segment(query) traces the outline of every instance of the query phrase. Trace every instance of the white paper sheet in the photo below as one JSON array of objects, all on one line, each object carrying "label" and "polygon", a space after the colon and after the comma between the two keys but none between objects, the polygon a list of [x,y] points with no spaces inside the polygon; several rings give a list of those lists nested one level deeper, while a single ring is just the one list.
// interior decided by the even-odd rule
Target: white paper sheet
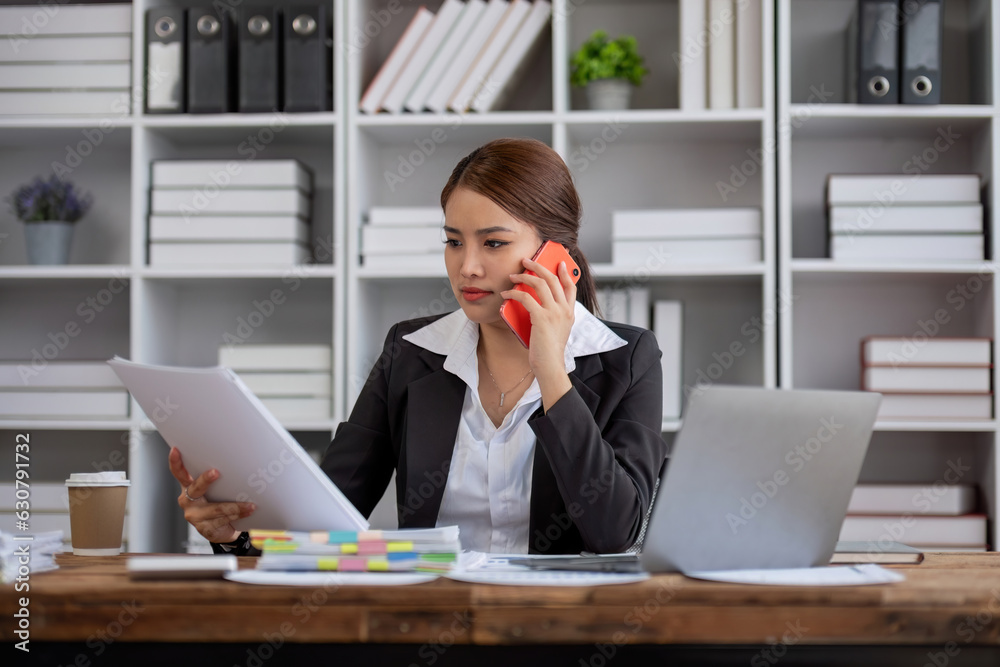
[{"label": "white paper sheet", "polygon": [[521,568],[521,571],[475,570],[456,570],[442,576],[458,581],[471,583],[528,586],[588,586],[626,584],[644,581],[651,576],[647,573],[613,573],[570,571],[537,571]]},{"label": "white paper sheet", "polygon": [[458,556],[455,571],[504,571],[523,572],[527,570],[524,566],[510,564],[508,560],[514,558],[521,559],[538,559],[551,558],[556,556],[529,554],[513,554],[487,553],[475,551],[463,551]]},{"label": "white paper sheet", "polygon": [[529,570],[525,566],[509,563],[510,558],[527,559],[561,558],[565,556],[559,555],[494,554],[470,551],[460,553],[456,566],[451,572],[443,574],[446,578],[471,583],[529,586],[590,586],[635,583],[649,578],[649,573],[611,573],[605,572]]},{"label": "white paper sheet", "polygon": [[232,522],[235,529],[334,530],[366,530],[370,525],[322,470],[232,370],[220,367],[200,368],[169,367],[135,363],[117,357],[108,362],[138,402],[168,444],[179,449],[188,472],[194,477],[211,468],[217,468],[221,474],[204,496],[211,502],[242,500],[255,502],[258,508],[253,515]]},{"label": "white paper sheet", "polygon": [[686,577],[720,582],[765,585],[794,586],[850,586],[895,583],[903,581],[905,577],[898,572],[892,571],[875,564],[865,564],[856,566],[783,569],[731,570],[725,571],[685,572]]},{"label": "white paper sheet", "polygon": [[427,573],[389,572],[284,572],[249,570],[241,570],[236,572],[226,574],[225,578],[231,581],[248,584],[315,587],[360,586],[388,586],[422,584],[439,578],[437,574]]}]

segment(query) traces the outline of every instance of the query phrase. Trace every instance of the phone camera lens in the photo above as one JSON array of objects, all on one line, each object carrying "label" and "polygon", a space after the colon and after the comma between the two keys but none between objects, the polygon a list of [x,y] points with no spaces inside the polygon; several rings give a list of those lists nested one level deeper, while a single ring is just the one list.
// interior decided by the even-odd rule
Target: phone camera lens
[{"label": "phone camera lens", "polygon": [[580,272],[578,268],[575,268],[573,271],[573,275],[575,276],[579,276]]}]

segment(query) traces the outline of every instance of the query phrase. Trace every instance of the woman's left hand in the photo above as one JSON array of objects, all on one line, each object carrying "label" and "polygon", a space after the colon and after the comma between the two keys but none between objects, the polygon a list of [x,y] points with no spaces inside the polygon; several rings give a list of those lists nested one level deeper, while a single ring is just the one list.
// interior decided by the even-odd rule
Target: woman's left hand
[{"label": "woman's left hand", "polygon": [[501,292],[502,297],[520,302],[529,313],[532,325],[529,348],[529,363],[538,381],[546,409],[572,387],[565,369],[564,355],[566,346],[575,317],[576,287],[564,262],[558,266],[558,276],[531,259],[523,259],[523,266],[537,275],[511,274],[511,280],[515,283],[522,283],[534,289],[540,301],[523,292],[511,289]]}]

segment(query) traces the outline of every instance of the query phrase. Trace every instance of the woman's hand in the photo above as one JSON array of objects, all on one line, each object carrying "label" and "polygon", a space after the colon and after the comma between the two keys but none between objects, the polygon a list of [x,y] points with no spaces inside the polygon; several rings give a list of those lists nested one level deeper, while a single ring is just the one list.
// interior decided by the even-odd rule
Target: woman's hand
[{"label": "woman's hand", "polygon": [[511,289],[501,292],[502,297],[520,302],[529,313],[532,325],[529,348],[529,364],[537,379],[542,393],[543,406],[546,411],[573,386],[565,370],[565,349],[575,317],[576,287],[564,262],[559,263],[557,276],[540,264],[530,259],[523,259],[523,266],[537,275],[513,274],[509,277],[515,283],[523,283],[532,288],[538,296],[538,302],[527,293]]},{"label": "woman's hand", "polygon": [[185,519],[197,529],[199,533],[211,542],[218,543],[232,542],[240,536],[241,532],[232,526],[232,521],[249,516],[256,510],[255,503],[245,502],[230,502],[212,503],[203,497],[210,485],[219,477],[219,471],[212,469],[206,471],[196,479],[192,478],[183,464],[180,451],[172,447],[169,454],[169,464],[171,472],[183,488],[177,502],[183,510]]}]

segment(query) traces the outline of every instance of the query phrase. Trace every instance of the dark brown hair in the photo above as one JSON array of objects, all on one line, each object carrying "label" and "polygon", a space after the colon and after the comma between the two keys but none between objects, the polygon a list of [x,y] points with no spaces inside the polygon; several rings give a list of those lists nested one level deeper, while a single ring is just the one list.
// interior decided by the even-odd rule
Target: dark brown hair
[{"label": "dark brown hair", "polygon": [[474,150],[457,164],[442,192],[440,200],[443,210],[456,188],[462,187],[488,198],[515,218],[533,227],[543,241],[552,240],[565,246],[582,271],[577,286],[577,299],[593,314],[597,310],[595,282],[588,262],[578,245],[582,205],[566,164],[556,152],[541,141],[528,138],[503,138],[489,142]]}]

